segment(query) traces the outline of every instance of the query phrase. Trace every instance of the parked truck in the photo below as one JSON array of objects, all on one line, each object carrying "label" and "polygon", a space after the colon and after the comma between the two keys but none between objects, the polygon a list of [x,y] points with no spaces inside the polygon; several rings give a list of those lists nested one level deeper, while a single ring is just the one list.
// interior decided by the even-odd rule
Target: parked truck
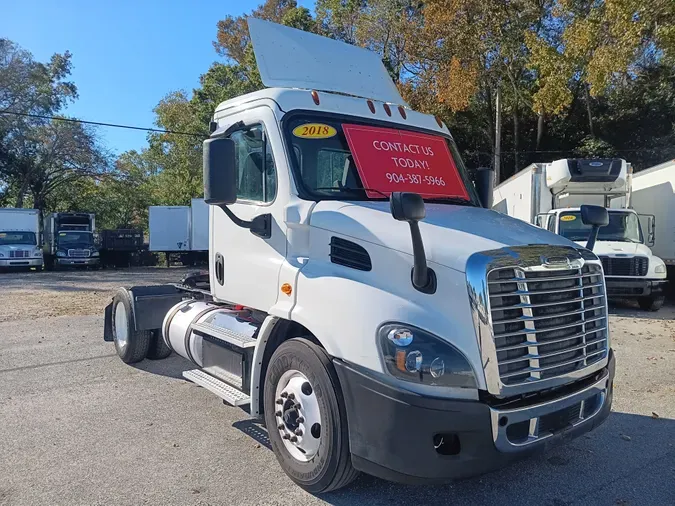
[{"label": "parked truck", "polygon": [[9,208],[0,208],[0,268],[23,269],[32,269],[41,270],[43,265],[43,258],[42,251],[39,245],[39,211],[35,209]]},{"label": "parked truck", "polygon": [[[494,209],[554,232],[580,244],[585,244],[589,229],[581,220],[580,204],[593,204],[609,208],[613,202],[630,194],[632,172],[628,162],[620,159],[589,160],[575,159],[564,159],[546,163],[534,164],[521,171],[494,189]],[[637,298],[641,309],[655,311],[663,306],[666,283],[666,267],[663,260],[653,254],[649,247],[654,244],[655,233],[653,216],[644,216],[646,230],[642,229],[640,217],[635,210],[623,207],[609,210],[609,224],[599,230],[598,238],[593,250],[602,260],[609,297]]]},{"label": "parked truck", "polygon": [[654,243],[651,247],[652,252],[664,261],[669,271],[669,282],[675,281],[675,160],[671,160],[639,172],[633,175],[631,192],[629,196],[623,196],[612,200],[612,207],[621,208],[630,207],[640,214],[654,217],[655,227],[653,238]]},{"label": "parked truck", "polygon": [[98,268],[100,260],[99,251],[94,242],[95,220],[95,215],[91,213],[59,212],[49,214],[45,217],[43,230],[44,242],[43,249],[46,269],[57,269],[65,266]]},{"label": "parked truck", "polygon": [[[250,17],[247,22],[265,89],[223,102],[214,113],[210,138],[204,142],[204,189],[210,215],[208,272],[173,285],[122,287],[105,310],[105,335],[125,363],[165,357],[174,351],[196,365],[182,375],[235,406],[247,406],[252,417],[263,417],[276,458],[292,480],[310,492],[319,493],[345,486],[361,471],[390,480],[422,483],[478,474],[594,429],[607,418],[611,408],[614,371],[601,262],[592,252],[570,240],[483,207],[492,200],[491,171],[481,171],[474,189],[449,131],[441,120],[408,108],[377,55],[370,51]],[[583,207],[583,220],[597,228],[608,218],[605,208]]]}]

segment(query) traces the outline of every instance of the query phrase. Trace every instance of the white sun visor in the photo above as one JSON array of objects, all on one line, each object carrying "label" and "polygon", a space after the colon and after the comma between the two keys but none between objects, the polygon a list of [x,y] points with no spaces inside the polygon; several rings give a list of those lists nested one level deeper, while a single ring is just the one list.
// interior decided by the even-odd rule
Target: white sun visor
[{"label": "white sun visor", "polygon": [[402,105],[406,105],[378,55],[368,50],[307,32],[251,17],[247,21],[257,63],[263,83],[268,87],[297,88],[336,92]]}]

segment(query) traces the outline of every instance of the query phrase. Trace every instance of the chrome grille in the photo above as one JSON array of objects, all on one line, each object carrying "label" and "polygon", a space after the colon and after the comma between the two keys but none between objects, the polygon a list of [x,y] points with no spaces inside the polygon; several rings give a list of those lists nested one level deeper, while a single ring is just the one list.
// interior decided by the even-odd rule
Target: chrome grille
[{"label": "chrome grille", "polygon": [[82,258],[86,258],[91,256],[91,251],[90,250],[82,249],[69,249],[68,252],[68,257]]},{"label": "chrome grille", "polygon": [[9,258],[26,258],[30,257],[30,251],[24,250],[10,250],[9,254]]},{"label": "chrome grille", "polygon": [[539,267],[502,267],[489,271],[488,278],[489,310],[500,381],[505,386],[515,386],[560,377],[585,368],[606,358],[608,347],[607,317],[602,268],[596,264],[586,264],[578,268],[550,269]]}]

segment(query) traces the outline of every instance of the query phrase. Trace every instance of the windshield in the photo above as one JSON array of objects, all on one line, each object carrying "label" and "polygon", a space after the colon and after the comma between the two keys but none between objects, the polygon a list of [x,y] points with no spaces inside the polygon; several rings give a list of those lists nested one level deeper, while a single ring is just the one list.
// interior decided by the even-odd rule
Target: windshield
[{"label": "windshield", "polygon": [[391,191],[412,191],[420,194],[429,202],[447,202],[455,204],[478,205],[478,199],[453,141],[441,135],[401,129],[398,125],[388,124],[384,126],[363,123],[355,119],[328,115],[301,114],[292,116],[284,125],[295,175],[302,194],[311,199],[366,200],[387,200]]},{"label": "windshield", "polygon": [[71,246],[85,247],[93,245],[93,234],[89,232],[67,231],[69,232],[60,232],[58,235],[58,243],[60,246],[67,247]]},{"label": "windshield", "polygon": [[[642,235],[638,218],[636,213],[609,211],[609,224],[599,229],[597,241],[616,241],[638,243],[642,243]],[[590,225],[584,225],[581,220],[581,215],[579,211],[561,213],[559,219],[559,234],[573,241],[587,241],[591,227]]]},{"label": "windshield", "polygon": [[37,244],[36,237],[35,233],[31,232],[0,231],[0,245],[33,245],[33,246]]}]

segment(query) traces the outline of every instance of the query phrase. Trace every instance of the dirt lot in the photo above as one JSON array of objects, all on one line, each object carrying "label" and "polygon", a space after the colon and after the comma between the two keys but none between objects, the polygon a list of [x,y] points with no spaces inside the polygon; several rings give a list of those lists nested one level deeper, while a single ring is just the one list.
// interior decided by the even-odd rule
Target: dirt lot
[{"label": "dirt lot", "polygon": [[0,505],[116,505],[317,504],[350,505],[455,504],[608,505],[675,505],[675,307],[672,303],[657,313],[645,313],[628,303],[612,307],[610,322],[617,365],[613,413],[600,429],[552,451],[483,477],[435,487],[399,486],[363,476],[350,488],[317,498],[303,492],[282,474],[269,447],[264,428],[240,409],[223,406],[218,398],[181,378],[181,371],[192,367],[177,355],[160,362],[145,361],[132,368],[117,359],[112,345],[102,341],[102,311],[116,286],[177,281],[187,270],[156,268],[114,271],[0,274]]}]

